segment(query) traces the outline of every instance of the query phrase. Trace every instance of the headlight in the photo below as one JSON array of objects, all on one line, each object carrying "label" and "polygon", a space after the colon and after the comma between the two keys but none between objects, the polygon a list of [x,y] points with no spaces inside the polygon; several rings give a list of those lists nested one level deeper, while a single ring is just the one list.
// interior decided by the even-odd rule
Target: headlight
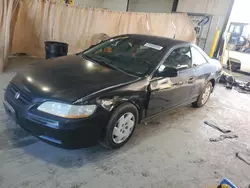
[{"label": "headlight", "polygon": [[74,105],[66,104],[55,102],[45,102],[39,106],[38,109],[40,111],[57,116],[63,117],[66,118],[82,118],[87,117],[93,114],[96,108],[96,105]]}]

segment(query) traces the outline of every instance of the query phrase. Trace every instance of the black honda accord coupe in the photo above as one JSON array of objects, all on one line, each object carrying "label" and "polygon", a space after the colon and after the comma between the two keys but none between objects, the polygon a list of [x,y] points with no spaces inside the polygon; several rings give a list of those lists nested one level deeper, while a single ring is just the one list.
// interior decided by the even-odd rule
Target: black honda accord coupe
[{"label": "black honda accord coupe", "polygon": [[41,140],[63,148],[73,149],[91,146],[99,141],[104,147],[113,149],[123,146],[131,137],[137,124],[142,120],[178,107],[191,104],[195,107],[202,107],[208,100],[220,76],[222,68],[219,62],[210,58],[196,45],[182,41],[166,38],[142,35],[121,35],[102,42],[78,54],[38,62],[31,64],[21,72],[16,75],[9,84],[6,90],[3,102],[7,113],[11,115],[20,126]]}]

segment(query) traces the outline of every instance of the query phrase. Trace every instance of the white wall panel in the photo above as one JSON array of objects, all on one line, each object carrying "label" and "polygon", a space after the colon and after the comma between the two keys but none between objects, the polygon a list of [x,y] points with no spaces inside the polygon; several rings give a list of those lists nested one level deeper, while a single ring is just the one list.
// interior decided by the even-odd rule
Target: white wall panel
[{"label": "white wall panel", "polygon": [[162,13],[170,13],[172,11],[173,1],[174,0],[130,0],[129,2],[129,6],[128,10],[134,12],[145,12]]},{"label": "white wall panel", "polygon": [[104,0],[103,3],[103,8],[106,8],[110,10],[117,11],[126,11],[127,7],[127,2],[129,1],[125,0]]},{"label": "white wall panel", "polygon": [[179,3],[177,9],[178,12],[203,13],[210,14],[213,16],[210,28],[209,33],[206,44],[205,45],[205,52],[209,53],[216,29],[217,28],[221,30],[222,30],[229,7],[232,1],[233,0],[179,0]]},{"label": "white wall panel", "polygon": [[225,15],[228,9],[231,0],[179,0],[179,5],[178,3],[177,11],[184,12],[200,13],[204,13],[216,15]]},{"label": "white wall panel", "polygon": [[74,0],[75,4],[78,4],[83,5],[87,7],[102,8],[103,6],[103,0]]}]

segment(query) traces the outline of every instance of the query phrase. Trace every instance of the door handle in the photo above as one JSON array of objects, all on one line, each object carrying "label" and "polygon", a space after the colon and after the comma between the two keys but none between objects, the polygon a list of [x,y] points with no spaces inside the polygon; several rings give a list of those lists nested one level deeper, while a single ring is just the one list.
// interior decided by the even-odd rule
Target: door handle
[{"label": "door handle", "polygon": [[194,82],[196,77],[190,77],[188,81],[189,84],[190,82],[190,84]]},{"label": "door handle", "polygon": [[193,81],[195,78],[196,77],[191,77],[190,76],[189,81]]}]

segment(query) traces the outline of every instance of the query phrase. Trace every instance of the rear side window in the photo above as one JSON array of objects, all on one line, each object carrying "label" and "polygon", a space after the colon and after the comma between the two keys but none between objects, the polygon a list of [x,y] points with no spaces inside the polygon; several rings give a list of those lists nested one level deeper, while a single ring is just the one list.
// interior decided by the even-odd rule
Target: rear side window
[{"label": "rear side window", "polygon": [[197,66],[207,63],[207,61],[204,57],[196,48],[192,47],[191,46],[192,57],[193,65],[196,66]]},{"label": "rear side window", "polygon": [[191,68],[192,66],[191,54],[190,47],[180,47],[182,48],[175,49],[169,56],[165,61],[163,65],[165,66],[163,67],[172,67],[178,69],[184,69]]}]

